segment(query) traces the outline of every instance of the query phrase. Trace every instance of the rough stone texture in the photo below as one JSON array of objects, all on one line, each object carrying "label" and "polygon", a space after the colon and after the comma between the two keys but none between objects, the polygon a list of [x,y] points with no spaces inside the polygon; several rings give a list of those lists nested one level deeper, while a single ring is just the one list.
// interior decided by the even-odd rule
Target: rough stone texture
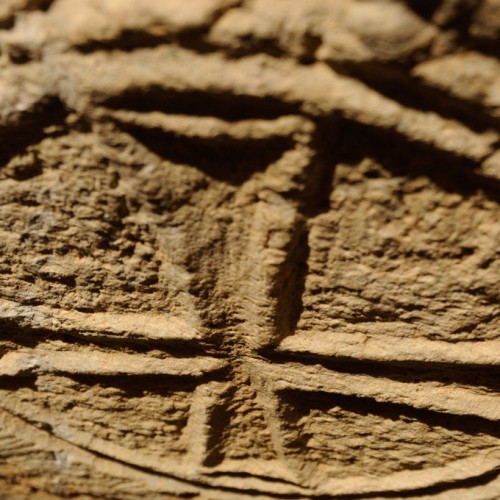
[{"label": "rough stone texture", "polygon": [[500,107],[500,2],[493,0],[1,0],[0,13],[0,499],[271,498],[397,498],[494,500],[500,497],[500,469],[498,376],[500,360],[500,155],[498,151]]}]

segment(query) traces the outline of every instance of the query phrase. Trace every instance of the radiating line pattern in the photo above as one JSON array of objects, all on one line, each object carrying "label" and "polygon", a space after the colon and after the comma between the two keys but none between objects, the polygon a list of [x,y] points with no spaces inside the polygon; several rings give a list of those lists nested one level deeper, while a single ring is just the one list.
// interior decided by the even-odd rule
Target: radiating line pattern
[{"label": "radiating line pattern", "polygon": [[[177,495],[327,497],[382,498],[388,494],[439,496],[464,487],[493,498],[499,486],[493,479],[500,465],[498,383],[500,309],[498,303],[500,173],[498,159],[498,63],[491,42],[487,0],[460,16],[445,2],[433,9],[407,2],[317,1],[300,4],[279,0],[272,9],[262,0],[195,1],[189,10],[179,1],[9,1],[0,10],[0,39],[4,75],[0,84],[0,133],[6,145],[0,152],[0,421],[0,467],[29,487],[64,497],[77,487],[81,493],[126,498]],[[456,83],[460,78],[475,78],[475,92]],[[457,28],[465,41],[452,47]],[[382,11],[387,20],[381,33],[377,27]],[[78,22],[70,11],[82,9]]]}]

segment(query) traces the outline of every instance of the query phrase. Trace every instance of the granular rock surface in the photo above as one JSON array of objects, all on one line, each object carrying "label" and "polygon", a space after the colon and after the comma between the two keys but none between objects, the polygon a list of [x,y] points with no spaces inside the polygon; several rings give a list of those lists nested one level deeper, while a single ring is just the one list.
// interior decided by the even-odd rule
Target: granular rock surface
[{"label": "granular rock surface", "polygon": [[500,447],[498,381],[500,358],[500,64],[499,60],[500,2],[496,0],[1,0],[0,13],[0,499],[334,498],[357,499],[407,498],[492,500],[500,498]]}]

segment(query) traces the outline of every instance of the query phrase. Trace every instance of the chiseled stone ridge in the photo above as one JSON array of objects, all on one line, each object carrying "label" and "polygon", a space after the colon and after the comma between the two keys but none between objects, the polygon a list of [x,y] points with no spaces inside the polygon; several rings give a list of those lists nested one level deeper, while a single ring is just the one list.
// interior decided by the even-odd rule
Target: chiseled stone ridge
[{"label": "chiseled stone ridge", "polygon": [[487,0],[1,0],[0,17],[0,499],[340,498],[363,499],[493,500],[500,498],[500,397],[500,138],[500,1]]}]

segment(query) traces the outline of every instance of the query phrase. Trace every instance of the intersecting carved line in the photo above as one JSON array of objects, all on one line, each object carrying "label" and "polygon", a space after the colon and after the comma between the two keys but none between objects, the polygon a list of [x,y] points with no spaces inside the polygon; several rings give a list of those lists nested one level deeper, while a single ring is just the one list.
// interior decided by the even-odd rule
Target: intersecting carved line
[{"label": "intersecting carved line", "polygon": [[478,416],[492,421],[500,420],[500,409],[495,395],[480,395],[469,389],[461,387],[456,388],[434,382],[402,382],[365,375],[359,375],[339,373],[317,366],[306,366],[295,363],[289,366],[281,365],[274,365],[261,361],[253,361],[258,372],[272,380],[277,388],[293,388],[301,390],[329,392],[372,398],[381,403],[387,402],[403,404],[417,408],[421,408],[456,415],[465,415]]},{"label": "intersecting carved line", "polygon": [[[236,87],[243,96],[274,99],[290,106],[298,106],[307,114],[320,117],[339,113],[354,121],[392,131],[411,140],[423,143],[442,151],[479,161],[491,154],[496,135],[478,135],[455,121],[446,120],[436,115],[405,108],[365,86],[356,80],[339,75],[325,65],[319,63],[309,66],[299,66],[289,61],[283,61],[261,56],[250,57],[235,61],[229,61],[217,54],[201,55],[178,48],[163,47],[153,50],[138,51],[132,54],[110,57],[104,54],[97,54],[86,58],[71,56],[60,56],[61,67],[74,65],[73,72],[75,76],[90,64],[98,64],[98,73],[92,83],[86,83],[69,105],[78,109],[88,106],[89,102],[103,103],[121,94],[125,97],[128,90],[139,89],[161,92],[184,91],[187,87],[191,92],[208,88],[216,94],[232,93]],[[116,73],[125,64],[131,69],[120,82],[113,82],[107,75]],[[75,89],[80,86],[71,73],[67,76],[72,79]],[[446,137],[434,132],[443,128],[447,129]],[[185,63],[180,65],[175,62],[181,55]],[[154,64],[161,59],[162,65]],[[200,69],[193,73],[193,68]]]},{"label": "intersecting carved line", "polygon": [[3,409],[0,412],[0,436],[11,433],[15,436],[19,436],[19,430],[23,429],[23,446],[35,447],[39,449],[59,451],[63,450],[79,461],[99,470],[104,470],[115,476],[139,481],[154,492],[163,492],[171,494],[183,494],[188,493],[195,494],[197,490],[194,486],[176,479],[152,474],[119,461],[98,455],[72,443],[62,436],[60,437],[31,425],[28,420]]},{"label": "intersecting carved line", "polygon": [[[265,361],[249,360],[249,365],[253,366],[253,372],[262,388],[261,394],[265,394],[269,404],[277,414],[279,406],[278,394],[282,391],[294,390],[300,394],[304,391],[319,394],[341,395],[375,401],[383,406],[387,404],[403,405],[431,412],[448,413],[468,419],[478,417],[498,421],[500,417],[494,396],[480,397],[465,389],[453,389],[449,387],[440,387],[435,384],[422,384],[400,383],[369,376],[341,374],[317,367],[305,367],[296,363],[292,365],[272,365]],[[390,491],[410,490],[434,485],[443,481],[456,481],[464,479],[464,470],[468,471],[467,477],[491,473],[500,466],[500,454],[492,448],[487,454],[454,461],[447,465],[423,471],[400,471],[376,480],[360,476],[355,478],[356,490],[357,494]],[[315,494],[352,494],[354,477],[348,479],[326,478],[316,485]],[[278,424],[276,430],[278,436],[284,435]],[[470,401],[471,405],[464,407],[463,401]],[[294,469],[292,462],[289,468]],[[299,472],[299,477],[304,474]]]}]

